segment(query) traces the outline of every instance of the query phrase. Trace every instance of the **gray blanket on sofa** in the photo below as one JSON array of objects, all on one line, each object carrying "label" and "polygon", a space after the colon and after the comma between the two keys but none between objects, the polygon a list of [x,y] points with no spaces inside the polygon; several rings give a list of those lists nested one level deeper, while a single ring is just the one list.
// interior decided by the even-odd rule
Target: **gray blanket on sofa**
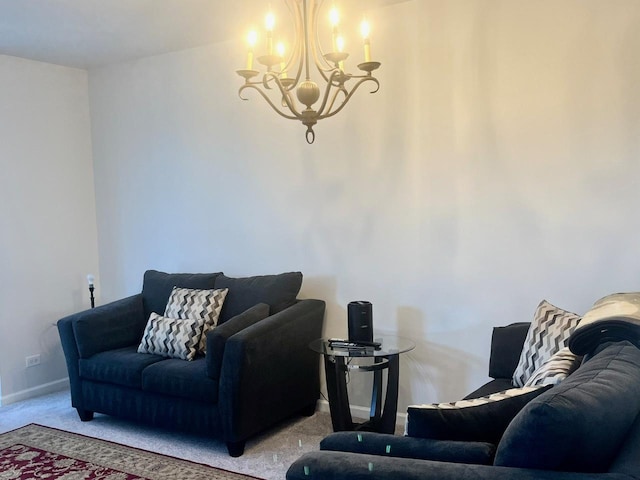
[{"label": "gray blanket on sofa", "polygon": [[577,355],[585,355],[591,352],[598,345],[607,341],[629,340],[640,349],[640,291],[632,293],[618,293],[607,296],[597,301],[592,308],[583,316],[581,321],[568,340],[568,345],[571,351]]}]

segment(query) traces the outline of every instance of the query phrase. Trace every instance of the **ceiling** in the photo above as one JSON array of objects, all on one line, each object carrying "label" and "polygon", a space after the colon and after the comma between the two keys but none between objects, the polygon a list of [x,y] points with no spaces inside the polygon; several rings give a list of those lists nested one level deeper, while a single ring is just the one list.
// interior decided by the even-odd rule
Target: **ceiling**
[{"label": "ceiling", "polygon": [[[87,69],[109,64],[133,60],[138,58],[196,47],[238,37],[238,32],[244,30],[246,19],[255,17],[255,10],[261,11],[269,4],[269,0],[0,0],[0,54],[25,58],[72,67]],[[381,6],[408,0],[367,0],[367,5]]]},{"label": "ceiling", "polygon": [[244,14],[243,10],[249,2],[229,0],[0,0],[0,54],[4,54],[73,67],[88,68],[131,60],[142,57],[191,48],[232,38],[234,34],[231,30]]}]

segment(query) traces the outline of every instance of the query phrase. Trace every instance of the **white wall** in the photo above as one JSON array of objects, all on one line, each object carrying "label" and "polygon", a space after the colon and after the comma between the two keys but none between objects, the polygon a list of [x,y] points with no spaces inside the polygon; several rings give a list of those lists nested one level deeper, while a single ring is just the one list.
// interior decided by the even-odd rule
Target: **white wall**
[{"label": "white wall", "polygon": [[[0,378],[2,386],[1,402],[8,403],[63,387],[67,375],[55,321],[62,316],[88,307],[86,275],[90,271],[97,276],[97,236],[91,148],[87,72],[68,68],[0,55],[0,255]],[[25,356],[41,354],[41,365],[25,368]]]},{"label": "white wall", "polygon": [[418,348],[402,360],[400,411],[407,403],[457,399],[486,380],[491,327],[530,319],[542,297],[581,314],[602,294],[640,289],[639,222],[640,79],[640,4],[636,1],[523,1],[413,0],[372,11],[374,57],[382,62],[380,91],[373,96],[361,91],[340,115],[318,124],[316,144],[305,144],[302,125],[276,117],[256,95],[244,103],[235,94],[242,80],[233,72],[244,65],[240,40],[94,70],[89,76],[103,296],[111,300],[140,291],[142,274],[147,267],[175,271],[223,271],[231,275],[250,275],[298,269],[305,273],[302,296],[327,300],[326,335],[345,335],[345,306],[352,299],[373,301],[375,327],[414,339]]}]

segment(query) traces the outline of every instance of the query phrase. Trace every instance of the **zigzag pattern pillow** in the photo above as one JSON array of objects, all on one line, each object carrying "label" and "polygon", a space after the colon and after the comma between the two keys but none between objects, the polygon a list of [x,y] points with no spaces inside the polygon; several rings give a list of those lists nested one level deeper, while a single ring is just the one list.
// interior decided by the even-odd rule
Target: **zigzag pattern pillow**
[{"label": "zigzag pattern pillow", "polygon": [[575,354],[570,351],[569,347],[564,347],[538,368],[526,382],[525,387],[541,385],[555,385],[559,383],[579,367],[582,357]]},{"label": "zigzag pattern pillow", "polygon": [[544,299],[538,306],[525,340],[519,361],[513,376],[513,384],[518,387],[524,386],[533,374],[556,353],[565,347],[567,340],[582,318],[574,313],[555,307]]},{"label": "zigzag pattern pillow", "polygon": [[196,319],[189,319],[183,320],[164,317],[152,312],[145,328],[141,342],[138,347],[138,353],[146,353],[159,355],[172,358],[177,358],[192,361],[197,352],[197,348],[202,334],[202,324],[200,320]]},{"label": "zigzag pattern pillow", "polygon": [[202,329],[201,336],[198,340],[198,353],[206,353],[206,333],[216,327],[222,306],[229,289],[217,289],[205,290],[174,287],[169,298],[165,309],[164,316],[177,319],[198,319],[202,324]]}]

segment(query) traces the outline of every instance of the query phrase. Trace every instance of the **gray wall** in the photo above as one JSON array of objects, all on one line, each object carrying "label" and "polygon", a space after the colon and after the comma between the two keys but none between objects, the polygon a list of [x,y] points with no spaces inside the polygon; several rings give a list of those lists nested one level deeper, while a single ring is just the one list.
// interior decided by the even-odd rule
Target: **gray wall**
[{"label": "gray wall", "polygon": [[401,404],[456,399],[486,380],[491,326],[529,320],[542,298],[582,314],[594,300],[612,291],[638,290],[639,176],[640,100],[639,94],[640,4],[634,1],[403,1],[369,13],[375,28],[372,55],[382,62],[380,93],[359,92],[341,114],[318,125],[315,145],[304,144],[302,125],[277,117],[257,95],[244,103],[234,94],[242,81],[233,71],[244,66],[244,49],[238,40],[90,71],[89,76],[103,295],[113,299],[139,291],[145,268],[179,271],[223,271],[231,275],[249,275],[300,269],[305,275],[302,296],[324,298],[328,303],[326,335],[345,335],[345,305],[356,298],[373,301],[376,329],[413,338],[418,348],[403,360]]},{"label": "gray wall", "polygon": [[[90,131],[87,72],[53,65],[0,55],[0,257],[0,402],[8,403],[65,387],[67,375],[58,335],[53,323],[62,316],[89,307],[86,274],[92,271],[97,277],[97,236]],[[25,356],[40,354],[41,365],[26,369]]]}]

